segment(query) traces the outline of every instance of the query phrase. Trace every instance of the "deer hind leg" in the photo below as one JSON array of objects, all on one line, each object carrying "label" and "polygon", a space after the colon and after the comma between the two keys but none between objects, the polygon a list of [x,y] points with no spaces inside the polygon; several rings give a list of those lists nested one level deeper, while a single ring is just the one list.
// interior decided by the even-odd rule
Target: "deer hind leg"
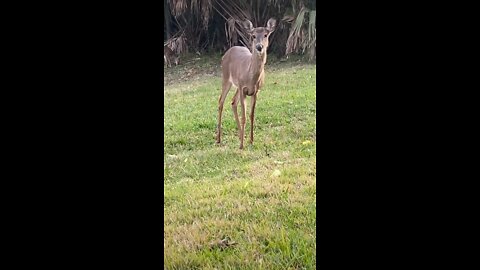
[{"label": "deer hind leg", "polygon": [[167,66],[168,67],[172,66],[170,65],[170,61],[169,56],[168,58],[165,54],[164,57],[164,59]]},{"label": "deer hind leg", "polygon": [[221,136],[222,132],[221,125],[223,108],[225,100],[226,97],[231,87],[232,83],[228,81],[224,81],[222,84],[222,91],[219,99],[218,116],[217,131],[217,135],[216,142],[219,144],[221,141]]},{"label": "deer hind leg", "polygon": [[250,120],[251,124],[250,135],[250,144],[253,144],[254,132],[254,115],[256,102],[257,94],[255,93],[251,98],[251,107]]}]

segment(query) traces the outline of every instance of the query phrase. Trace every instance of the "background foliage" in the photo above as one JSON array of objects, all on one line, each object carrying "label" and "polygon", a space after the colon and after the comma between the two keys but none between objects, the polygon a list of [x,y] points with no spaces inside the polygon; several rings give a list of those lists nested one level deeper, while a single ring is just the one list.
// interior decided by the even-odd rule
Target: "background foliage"
[{"label": "background foliage", "polygon": [[236,45],[245,46],[246,42],[246,34],[241,26],[242,20],[249,19],[255,26],[265,26],[269,18],[274,17],[277,21],[277,28],[270,38],[269,52],[281,56],[292,54],[308,54],[310,61],[316,58],[316,2],[311,0],[181,0],[164,0],[164,43],[178,54],[192,52],[201,53],[218,51],[224,52],[229,48]]}]

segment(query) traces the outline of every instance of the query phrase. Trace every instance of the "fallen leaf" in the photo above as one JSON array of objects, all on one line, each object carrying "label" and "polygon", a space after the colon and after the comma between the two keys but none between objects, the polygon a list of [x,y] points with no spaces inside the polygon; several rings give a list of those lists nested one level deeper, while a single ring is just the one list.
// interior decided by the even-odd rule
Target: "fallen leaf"
[{"label": "fallen leaf", "polygon": [[231,241],[229,237],[225,237],[227,238],[220,240],[216,240],[210,243],[210,248],[213,249],[217,248],[222,249],[224,249],[232,246],[238,244],[237,242],[233,241]]},{"label": "fallen leaf", "polygon": [[307,140],[301,143],[304,145],[307,145],[313,143],[309,140]]},{"label": "fallen leaf", "polygon": [[281,171],[277,169],[275,170],[274,171],[272,174],[273,177],[277,177],[281,175]]}]

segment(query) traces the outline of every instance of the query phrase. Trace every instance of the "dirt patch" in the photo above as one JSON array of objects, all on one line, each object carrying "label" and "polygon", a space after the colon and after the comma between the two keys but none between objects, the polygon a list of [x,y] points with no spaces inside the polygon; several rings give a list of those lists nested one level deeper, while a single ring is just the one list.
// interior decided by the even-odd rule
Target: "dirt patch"
[{"label": "dirt patch", "polygon": [[208,55],[204,56],[187,57],[183,58],[178,66],[174,66],[169,68],[164,65],[164,86],[169,85],[175,84],[187,81],[196,81],[203,78],[207,76],[211,77],[220,76],[221,68],[221,56],[213,55]]}]

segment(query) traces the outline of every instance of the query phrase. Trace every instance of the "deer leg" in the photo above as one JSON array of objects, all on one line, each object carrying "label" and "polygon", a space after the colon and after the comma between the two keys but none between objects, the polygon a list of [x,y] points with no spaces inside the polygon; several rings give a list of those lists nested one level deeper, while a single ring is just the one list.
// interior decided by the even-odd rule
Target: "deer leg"
[{"label": "deer leg", "polygon": [[245,135],[246,117],[246,99],[244,95],[243,96],[243,91],[240,91],[239,98],[242,111],[241,128],[240,137],[241,135],[240,142],[240,149],[243,149]]},{"label": "deer leg", "polygon": [[250,120],[251,124],[250,135],[250,144],[253,144],[254,130],[254,114],[256,102],[256,94],[254,94],[251,98],[251,107]]},{"label": "deer leg", "polygon": [[221,136],[222,132],[221,125],[223,108],[225,100],[226,97],[229,91],[232,84],[231,82],[227,81],[222,83],[222,92],[219,99],[218,115],[217,134],[216,142],[219,144],[221,141]]},{"label": "deer leg", "polygon": [[232,109],[234,114],[235,120],[237,124],[237,129],[239,133],[239,137],[240,139],[240,134],[241,128],[239,119],[238,114],[237,108],[239,100],[239,88],[237,88],[237,90],[232,100]]},{"label": "deer leg", "polygon": [[169,60],[167,56],[164,56],[165,62],[168,68],[169,66],[170,68],[170,65]]}]

